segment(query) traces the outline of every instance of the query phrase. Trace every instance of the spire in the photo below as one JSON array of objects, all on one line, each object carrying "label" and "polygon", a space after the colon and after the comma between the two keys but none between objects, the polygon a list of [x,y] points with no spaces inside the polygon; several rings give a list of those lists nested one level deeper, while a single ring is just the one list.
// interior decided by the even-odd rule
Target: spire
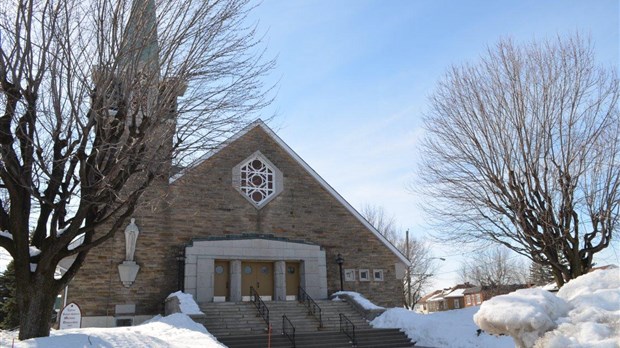
[{"label": "spire", "polygon": [[126,62],[135,69],[140,70],[147,68],[154,68],[158,70],[159,62],[159,51],[157,29],[157,25],[156,8],[154,0],[134,0],[126,30],[125,43],[125,49],[123,53]]}]

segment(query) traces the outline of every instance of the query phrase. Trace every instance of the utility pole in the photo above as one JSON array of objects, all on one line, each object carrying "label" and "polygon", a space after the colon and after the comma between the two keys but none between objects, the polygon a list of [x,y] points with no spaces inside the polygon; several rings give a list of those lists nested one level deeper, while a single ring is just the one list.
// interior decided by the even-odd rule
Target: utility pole
[{"label": "utility pole", "polygon": [[[411,303],[412,303],[411,292],[412,287],[411,280],[411,269],[412,265],[410,264],[407,268],[407,279],[408,283],[407,300],[406,306],[409,308]],[[410,263],[411,263],[410,249],[409,236],[409,229],[407,229],[406,232],[406,256]]]}]

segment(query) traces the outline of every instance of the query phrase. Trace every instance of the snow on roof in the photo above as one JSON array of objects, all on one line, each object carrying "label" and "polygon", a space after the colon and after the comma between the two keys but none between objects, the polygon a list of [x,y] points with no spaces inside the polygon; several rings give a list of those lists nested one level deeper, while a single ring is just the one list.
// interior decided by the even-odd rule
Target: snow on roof
[{"label": "snow on roof", "polygon": [[478,286],[474,287],[465,289],[464,290],[463,294],[474,294],[482,291],[482,287]]},{"label": "snow on roof", "polygon": [[293,150],[272,130],[260,119],[258,119],[223,142],[214,149],[206,153],[193,163],[169,179],[170,184],[172,184],[181,178],[188,172],[221,151],[229,145],[255,128],[259,127],[267,134],[293,159],[328,192],[370,231],[386,246],[389,248],[398,259],[409,267],[412,263],[390,242],[332,187],[316,172]]},{"label": "snow on roof", "polygon": [[446,294],[442,291],[437,294],[436,294],[426,301],[429,302],[442,301],[444,298],[444,294]]},{"label": "snow on roof", "polygon": [[461,289],[456,289],[443,297],[448,298],[452,298],[463,297],[464,295],[464,291],[468,289],[459,288]]},{"label": "snow on roof", "polygon": [[436,294],[441,292],[441,290],[434,290],[434,291],[428,294],[427,294],[418,301],[418,303],[421,303],[426,302],[431,298],[436,295]]}]

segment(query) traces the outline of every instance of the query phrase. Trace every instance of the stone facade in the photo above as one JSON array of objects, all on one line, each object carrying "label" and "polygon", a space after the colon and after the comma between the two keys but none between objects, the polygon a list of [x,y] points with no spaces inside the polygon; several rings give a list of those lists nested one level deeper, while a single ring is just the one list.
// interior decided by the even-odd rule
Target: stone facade
[{"label": "stone facade", "polygon": [[[135,253],[135,260],[140,268],[134,283],[129,287],[124,287],[119,278],[118,266],[125,259],[125,242],[122,230],[106,245],[92,252],[80,272],[68,287],[69,301],[75,301],[81,306],[84,316],[99,317],[113,317],[116,305],[135,304],[135,316],[162,313],[164,300],[168,294],[178,290],[179,278],[184,273],[199,272],[191,264],[196,261],[189,256],[181,266],[177,258],[179,251],[192,246],[195,241],[226,239],[231,240],[248,238],[283,241],[317,246],[323,254],[324,291],[317,288],[315,294],[326,297],[340,289],[339,267],[335,261],[339,253],[344,259],[343,269],[368,269],[371,273],[368,282],[358,279],[344,282],[344,290],[359,292],[375,303],[385,306],[399,306],[402,300],[402,273],[406,259],[373,230],[354,210],[299,158],[261,121],[257,121],[208,155],[203,161],[179,174],[168,183],[159,182],[146,197],[147,202],[133,215],[140,230]],[[259,209],[233,186],[232,169],[257,151],[281,172],[281,191]],[[191,284],[191,273],[182,278],[187,291],[197,295],[196,284]],[[378,281],[373,278],[374,269],[382,271],[383,279]],[[273,262],[279,261],[278,256],[274,255]],[[200,300],[211,299],[201,295]]]}]

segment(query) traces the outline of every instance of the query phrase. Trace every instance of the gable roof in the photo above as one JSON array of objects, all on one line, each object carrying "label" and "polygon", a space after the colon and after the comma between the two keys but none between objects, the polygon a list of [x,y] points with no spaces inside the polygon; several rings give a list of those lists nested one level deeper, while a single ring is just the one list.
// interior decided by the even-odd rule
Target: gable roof
[{"label": "gable roof", "polygon": [[170,178],[170,183],[174,182],[196,167],[216,154],[258,126],[268,135],[292,158],[330,194],[356,218],[367,229],[371,232],[391,251],[406,265],[411,265],[410,261],[392,244],[353,207],[338,193],[295,152],[260,119],[253,122],[223,142],[214,149],[209,151],[195,161],[189,166]]},{"label": "gable roof", "polygon": [[456,289],[450,292],[449,294],[445,295],[445,298],[454,298],[463,297],[464,295],[464,291],[467,289],[461,288],[457,289]]},{"label": "gable roof", "polygon": [[442,292],[442,290],[434,290],[434,291],[426,295],[419,300],[418,299],[418,303],[424,303],[426,302],[436,295]]}]

